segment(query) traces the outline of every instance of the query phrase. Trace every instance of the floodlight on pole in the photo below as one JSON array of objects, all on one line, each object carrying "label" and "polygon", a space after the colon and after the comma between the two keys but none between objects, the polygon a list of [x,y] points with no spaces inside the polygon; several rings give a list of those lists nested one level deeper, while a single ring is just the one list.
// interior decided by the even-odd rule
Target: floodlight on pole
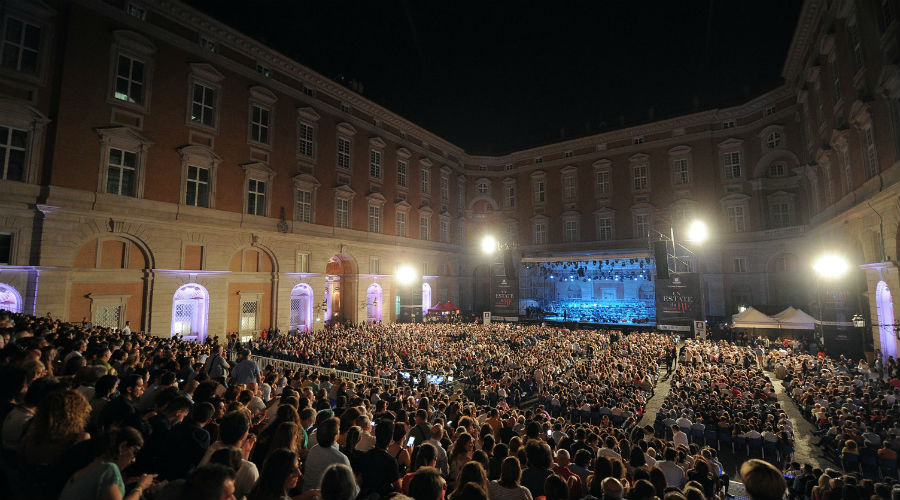
[{"label": "floodlight on pole", "polygon": [[701,243],[705,241],[708,237],[708,229],[706,225],[703,221],[699,220],[695,220],[689,225],[687,232],[687,240],[697,243]]},{"label": "floodlight on pole", "polygon": [[497,239],[490,235],[485,235],[481,242],[481,248],[483,253],[487,254],[491,254],[495,253],[498,247]]},{"label": "floodlight on pole", "polygon": [[848,271],[849,267],[847,260],[840,256],[835,254],[824,254],[815,260],[812,266],[817,275],[824,279],[835,279],[841,277]]},{"label": "floodlight on pole", "polygon": [[397,269],[396,277],[397,281],[402,284],[409,284],[413,282],[416,278],[416,274],[412,267],[408,266],[402,266]]}]

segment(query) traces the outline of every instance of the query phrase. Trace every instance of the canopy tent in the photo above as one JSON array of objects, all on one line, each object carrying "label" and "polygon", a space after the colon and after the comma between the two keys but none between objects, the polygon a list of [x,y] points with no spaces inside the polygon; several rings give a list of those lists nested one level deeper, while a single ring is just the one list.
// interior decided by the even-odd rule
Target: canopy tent
[{"label": "canopy tent", "polygon": [[816,321],[813,317],[801,310],[793,307],[788,307],[788,308],[774,315],[773,318],[779,321],[781,329],[814,330],[815,328]]},{"label": "canopy tent", "polygon": [[733,328],[768,328],[779,329],[779,322],[775,319],[764,314],[751,306],[746,309],[741,313],[733,315]]},{"label": "canopy tent", "polygon": [[428,313],[442,313],[459,312],[459,307],[454,305],[450,301],[446,301],[448,302],[440,303],[440,302],[428,310]]}]

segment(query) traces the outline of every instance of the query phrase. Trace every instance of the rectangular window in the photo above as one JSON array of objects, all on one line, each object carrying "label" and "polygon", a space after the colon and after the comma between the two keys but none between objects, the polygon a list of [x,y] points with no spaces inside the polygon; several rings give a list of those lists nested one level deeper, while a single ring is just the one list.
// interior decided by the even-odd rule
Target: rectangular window
[{"label": "rectangular window", "polygon": [[27,139],[28,135],[26,131],[8,127],[0,126],[0,179],[23,181],[24,177]]},{"label": "rectangular window", "polygon": [[202,36],[200,36],[199,44],[201,48],[211,53],[217,53],[218,49],[217,42],[209,38]]},{"label": "rectangular window", "polygon": [[650,214],[635,214],[635,238],[644,238],[648,235],[650,228]]},{"label": "rectangular window", "polygon": [[143,105],[144,101],[145,73],[145,63],[139,60],[125,55],[120,54],[118,57],[115,85],[114,98],[138,105]]},{"label": "rectangular window", "polygon": [[737,179],[742,176],[741,167],[741,153],[738,151],[723,153],[723,163],[725,179]]},{"label": "rectangular window", "polygon": [[426,216],[420,216],[420,239],[425,240],[429,240],[429,218]]},{"label": "rectangular window", "polygon": [[337,137],[337,166],[342,169],[349,170],[351,169],[351,140],[345,137]]},{"label": "rectangular window", "polygon": [[644,140],[644,137],[642,136],[638,136],[640,137],[634,137],[633,140],[633,144],[636,145],[643,144]]},{"label": "rectangular window", "polygon": [[791,226],[789,204],[785,202],[778,202],[770,204],[770,216],[772,227],[777,228]]},{"label": "rectangular window", "polygon": [[440,241],[444,243],[449,243],[449,221],[445,220],[440,220]]},{"label": "rectangular window", "polygon": [[518,223],[514,221],[510,221],[505,224],[504,229],[504,241],[509,244],[517,243],[518,239]]},{"label": "rectangular window", "polygon": [[606,170],[596,172],[596,187],[598,195],[604,196],[610,194],[610,171]]},{"label": "rectangular window", "polygon": [[252,215],[265,216],[266,190],[266,182],[255,179],[248,179],[248,214]]},{"label": "rectangular window", "polygon": [[257,321],[258,301],[241,301],[240,328],[241,333],[249,333],[255,331],[257,327]]},{"label": "rectangular window", "polygon": [[632,168],[633,180],[633,191],[643,191],[647,190],[648,186],[648,165],[637,165]]},{"label": "rectangular window", "polygon": [[256,67],[257,73],[258,73],[266,78],[270,78],[271,76],[271,70],[268,66],[258,63]]},{"label": "rectangular window", "polygon": [[514,184],[506,184],[504,187],[504,208],[511,209],[516,207],[516,188]]},{"label": "rectangular window", "polygon": [[871,178],[878,174],[879,169],[878,168],[876,147],[874,135],[872,127],[871,126],[863,130],[866,149],[866,166],[867,178]]},{"label": "rectangular window", "polygon": [[576,199],[577,189],[576,187],[577,179],[575,175],[570,174],[563,177],[563,195],[564,199],[570,201]]},{"label": "rectangular window", "polygon": [[297,202],[296,219],[301,222],[312,223],[312,191],[308,190],[298,189],[297,194]]},{"label": "rectangular window", "polygon": [[568,219],[564,221],[564,227],[563,238],[565,242],[573,242],[578,241],[578,229],[579,229],[577,220]]},{"label": "rectangular window", "polygon": [[380,233],[382,225],[381,224],[381,208],[375,205],[370,205],[368,208],[368,231],[374,233]]},{"label": "rectangular window", "polygon": [[380,258],[376,256],[371,256],[370,259],[369,272],[376,275],[380,274]]},{"label": "rectangular window", "polygon": [[296,266],[297,272],[305,273],[309,271],[309,253],[303,252],[298,252],[296,258]]},{"label": "rectangular window", "polygon": [[430,195],[430,170],[422,169],[421,172],[421,191],[423,195],[428,196]]},{"label": "rectangular window", "polygon": [[397,185],[401,187],[407,187],[407,177],[408,165],[407,161],[403,160],[398,160],[397,167]]},{"label": "rectangular window", "polygon": [[675,185],[685,185],[689,183],[689,173],[688,160],[685,158],[681,158],[674,161],[674,167]]},{"label": "rectangular window", "polygon": [[776,106],[774,105],[770,105],[765,108],[765,116],[769,116],[775,114],[776,110]]},{"label": "rectangular window", "polygon": [[269,138],[270,114],[269,110],[257,105],[251,105],[251,140],[263,144],[269,144]]},{"label": "rectangular window", "polygon": [[315,150],[314,146],[315,140],[315,127],[311,124],[301,121],[298,124],[298,140],[297,151],[299,156],[303,156],[309,158],[313,158],[315,155]]},{"label": "rectangular window", "polygon": [[195,166],[188,166],[185,202],[188,205],[209,208],[209,169]]},{"label": "rectangular window", "polygon": [[748,267],[746,258],[742,257],[735,257],[733,260],[733,272],[738,273],[748,273]]},{"label": "rectangular window", "polygon": [[545,203],[546,199],[546,187],[544,179],[539,179],[534,181],[534,188],[533,195],[534,203],[537,204]]},{"label": "rectangular window", "polygon": [[735,120],[725,120],[727,121],[723,121],[722,126],[723,129],[727,129],[734,128],[736,125]]},{"label": "rectangular window", "polygon": [[397,236],[406,237],[408,236],[407,219],[407,212],[397,212],[396,217],[396,228]]},{"label": "rectangular window", "polygon": [[348,229],[350,226],[350,200],[339,198],[335,200],[336,206],[335,227]]},{"label": "rectangular window", "polygon": [[191,122],[200,124],[211,127],[215,126],[216,91],[215,89],[199,83],[194,83],[193,89],[191,111]]},{"label": "rectangular window", "polygon": [[442,203],[445,204],[449,202],[449,178],[442,175],[440,181],[440,198]]},{"label": "rectangular window", "polygon": [[771,177],[783,177],[786,173],[786,168],[784,163],[779,162],[773,163],[770,167],[770,171],[769,173]]},{"label": "rectangular window", "polygon": [[107,193],[125,196],[135,197],[137,157],[136,153],[115,148],[110,148],[107,175]]},{"label": "rectangular window", "polygon": [[597,233],[598,240],[604,241],[613,240],[612,222],[612,218],[608,216],[598,217],[597,226]]},{"label": "rectangular window", "polygon": [[730,206],[725,209],[728,229],[732,232],[744,232],[746,228],[745,223],[744,209],[743,206]]},{"label": "rectangular window", "polygon": [[547,226],[545,222],[541,221],[542,222],[535,222],[533,228],[533,236],[534,244],[542,245],[547,243]]},{"label": "rectangular window", "polygon": [[4,35],[2,51],[2,67],[28,73],[35,73],[37,69],[41,35],[41,28],[37,26],[12,17],[7,17],[4,29]]},{"label": "rectangular window", "polygon": [[12,241],[12,234],[0,234],[0,265],[8,265],[11,263]]},{"label": "rectangular window", "polygon": [[375,179],[381,179],[382,173],[382,152],[378,150],[370,150],[369,167],[369,177]]}]

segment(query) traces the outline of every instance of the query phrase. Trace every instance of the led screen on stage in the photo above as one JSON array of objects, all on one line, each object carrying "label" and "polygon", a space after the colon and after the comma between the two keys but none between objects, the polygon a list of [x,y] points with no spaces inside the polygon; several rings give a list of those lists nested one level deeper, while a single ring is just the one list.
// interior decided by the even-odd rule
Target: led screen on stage
[{"label": "led screen on stage", "polygon": [[655,265],[653,260],[646,256],[619,258],[605,257],[599,258],[530,261],[524,258],[520,271],[519,314],[528,319],[540,319],[549,321],[572,322],[619,325],[652,325],[656,323],[654,280]]}]

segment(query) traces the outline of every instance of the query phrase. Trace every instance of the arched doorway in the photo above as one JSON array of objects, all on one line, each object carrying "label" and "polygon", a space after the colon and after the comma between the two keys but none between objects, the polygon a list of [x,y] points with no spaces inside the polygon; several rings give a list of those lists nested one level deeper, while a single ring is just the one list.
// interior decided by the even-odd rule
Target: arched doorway
[{"label": "arched doorway", "polygon": [[312,319],[313,291],[309,284],[302,283],[293,287],[290,298],[290,306],[289,329],[301,332],[309,332],[312,327]]},{"label": "arched doorway", "polygon": [[431,286],[427,283],[423,283],[422,288],[422,316],[424,317],[428,312],[432,306],[432,291]]},{"label": "arched doorway", "polygon": [[357,277],[355,266],[351,258],[341,253],[330,258],[326,266],[326,311],[325,322],[355,322],[357,317],[355,305]]},{"label": "arched doorway", "polygon": [[897,360],[898,354],[898,342],[894,332],[894,315],[891,291],[885,281],[879,281],[876,287],[876,306],[882,357],[885,361],[890,356]]},{"label": "arched doorway", "polygon": [[366,296],[366,323],[380,323],[382,319],[383,293],[381,286],[376,283],[372,283],[367,289]]},{"label": "arched doorway", "polygon": [[16,313],[22,313],[22,300],[21,296],[16,289],[4,283],[0,283],[0,310],[5,310]]},{"label": "arched doorway", "polygon": [[209,300],[208,291],[201,285],[194,283],[184,285],[177,289],[173,297],[171,332],[171,336],[180,335],[186,340],[204,341],[207,336]]}]

